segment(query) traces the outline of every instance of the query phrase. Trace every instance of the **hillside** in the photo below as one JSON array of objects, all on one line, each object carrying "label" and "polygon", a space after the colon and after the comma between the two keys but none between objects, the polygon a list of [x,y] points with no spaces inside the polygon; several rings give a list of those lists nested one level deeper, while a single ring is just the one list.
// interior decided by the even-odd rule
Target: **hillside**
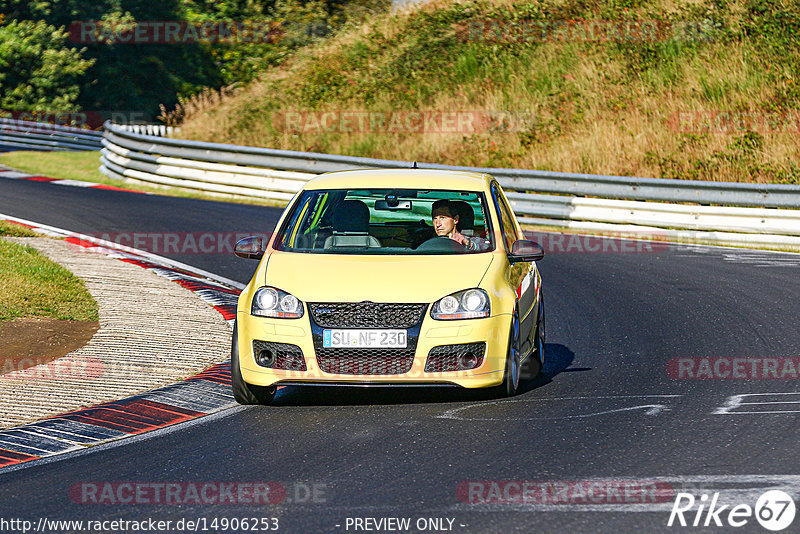
[{"label": "hillside", "polygon": [[360,27],[347,27],[331,39],[301,49],[280,66],[267,70],[257,81],[221,96],[212,94],[186,101],[167,119],[182,126],[181,137],[257,146],[442,163],[690,179],[800,183],[800,4],[778,0],[717,0],[641,2],[637,0],[439,1],[414,11],[376,16]]}]

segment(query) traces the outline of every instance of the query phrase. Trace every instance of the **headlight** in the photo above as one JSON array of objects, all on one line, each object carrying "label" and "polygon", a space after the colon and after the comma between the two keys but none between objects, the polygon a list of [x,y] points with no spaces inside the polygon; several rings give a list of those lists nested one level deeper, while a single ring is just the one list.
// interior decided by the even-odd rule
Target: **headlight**
[{"label": "headlight", "polygon": [[284,318],[298,318],[302,317],[304,313],[302,303],[297,298],[290,294],[280,290],[270,287],[262,287],[256,291],[253,300],[251,310],[252,315],[269,317]]},{"label": "headlight", "polygon": [[489,317],[490,313],[490,305],[488,295],[483,289],[469,289],[449,295],[435,302],[431,308],[431,318],[438,320],[450,320],[480,318]]}]

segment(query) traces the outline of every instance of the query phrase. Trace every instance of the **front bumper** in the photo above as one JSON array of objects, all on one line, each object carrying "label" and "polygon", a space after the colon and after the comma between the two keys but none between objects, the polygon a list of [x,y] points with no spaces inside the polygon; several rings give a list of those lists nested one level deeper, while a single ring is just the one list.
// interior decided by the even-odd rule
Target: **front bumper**
[{"label": "front bumper", "polygon": [[[511,315],[499,315],[487,318],[455,321],[435,321],[426,314],[421,325],[413,362],[408,372],[397,374],[340,374],[323,372],[317,361],[312,336],[311,324],[307,314],[297,320],[273,319],[258,317],[240,311],[237,315],[239,357],[242,376],[245,382],[255,385],[266,386],[284,383],[326,385],[455,385],[467,388],[478,388],[494,386],[502,382],[506,356]],[[476,342],[486,342],[486,348],[482,364],[474,369],[458,371],[425,372],[425,365],[429,351],[436,346]],[[257,364],[252,350],[254,340],[298,345],[305,359],[306,371],[281,370],[262,367]]]}]

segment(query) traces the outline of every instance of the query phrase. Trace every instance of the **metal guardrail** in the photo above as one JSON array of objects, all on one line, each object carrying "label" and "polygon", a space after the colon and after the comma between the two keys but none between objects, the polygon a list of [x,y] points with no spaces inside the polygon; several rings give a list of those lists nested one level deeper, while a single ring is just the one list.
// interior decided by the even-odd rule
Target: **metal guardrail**
[{"label": "metal guardrail", "polygon": [[[652,200],[670,202],[691,202],[740,206],[800,208],[800,185],[763,184],[697,181],[581,174],[519,169],[484,168],[418,163],[419,168],[460,170],[476,172],[485,172],[497,177],[504,189],[508,190],[635,200]],[[106,138],[115,139],[130,149],[148,151],[152,153],[188,159],[211,161],[312,173],[318,173],[359,168],[378,168],[411,167],[411,161],[398,161],[272,149],[173,139],[156,139],[131,133],[118,126],[106,123]]]},{"label": "metal guardrail", "polygon": [[[604,232],[644,234],[723,243],[800,246],[800,186],[714,182],[592,175],[518,169],[480,168],[418,163],[421,169],[447,169],[489,173],[496,177],[506,191],[513,208],[523,223]],[[323,172],[364,168],[412,167],[412,162],[353,157],[173,139],[134,132],[130,128],[106,123],[101,154],[101,171],[111,177],[224,194],[288,201],[309,179]]]},{"label": "metal guardrail", "polygon": [[101,146],[102,132],[69,127],[53,124],[0,118],[0,146],[8,150],[63,151],[99,150]]},{"label": "metal guardrail", "polygon": [[171,135],[177,131],[174,127],[162,125],[148,124],[125,124],[116,126],[130,132],[144,135],[164,137]]}]

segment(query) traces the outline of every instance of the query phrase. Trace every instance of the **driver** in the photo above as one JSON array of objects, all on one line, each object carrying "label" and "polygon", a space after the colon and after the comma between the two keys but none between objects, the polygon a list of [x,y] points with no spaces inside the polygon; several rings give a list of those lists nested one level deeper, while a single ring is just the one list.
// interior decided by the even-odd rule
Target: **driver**
[{"label": "driver", "polygon": [[485,240],[475,237],[467,237],[456,230],[459,219],[459,217],[456,207],[446,199],[440,199],[433,203],[432,210],[432,223],[438,237],[447,237],[465,246],[468,251],[481,251],[486,249],[486,244]]}]

